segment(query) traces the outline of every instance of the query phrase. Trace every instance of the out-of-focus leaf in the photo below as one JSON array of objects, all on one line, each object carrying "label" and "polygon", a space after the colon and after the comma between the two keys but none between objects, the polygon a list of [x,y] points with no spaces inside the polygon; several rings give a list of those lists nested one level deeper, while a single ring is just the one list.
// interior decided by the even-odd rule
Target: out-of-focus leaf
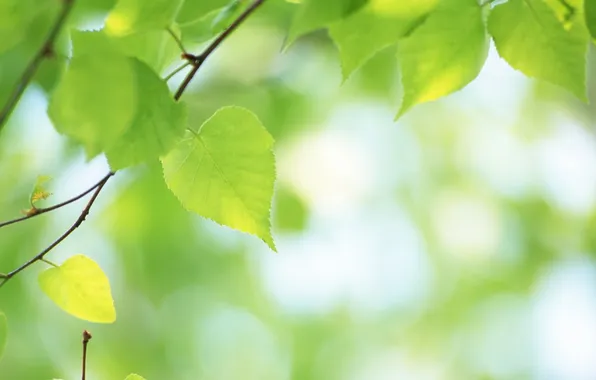
[{"label": "out-of-focus leaf", "polygon": [[145,32],[153,30],[162,30],[170,26],[176,17],[184,0],[119,0],[114,9],[111,11],[106,20],[106,32],[112,35],[122,36],[139,32]]},{"label": "out-of-focus leaf", "polygon": [[306,206],[300,197],[291,190],[283,188],[277,189],[274,199],[275,204],[273,222],[274,228],[285,231],[302,231],[305,227],[308,216]]},{"label": "out-of-focus leaf", "polygon": [[43,292],[62,309],[75,317],[92,322],[103,323],[112,323],[117,319],[108,278],[96,262],[83,255],[76,255],[66,260],[61,266],[49,268],[39,274],[39,283]]},{"label": "out-of-focus leaf", "polygon": [[211,26],[213,33],[216,34],[224,30],[237,16],[242,10],[242,0],[232,0],[228,5],[221,10],[213,20]]},{"label": "out-of-focus leaf", "polygon": [[424,16],[435,7],[437,0],[431,0],[417,1],[413,3],[396,1],[370,0],[368,4],[358,11],[343,20],[333,23],[329,28],[329,33],[338,47],[342,64],[342,72],[345,81],[351,73],[358,68],[378,52],[395,43],[402,37],[404,33],[417,24],[419,18]]},{"label": "out-of-focus leaf", "polygon": [[[31,23],[40,5],[31,0],[2,0],[0,3],[0,53],[6,51],[20,43],[27,33],[29,24]],[[48,3],[41,2],[43,6]]]},{"label": "out-of-focus leaf", "polygon": [[7,321],[6,317],[4,313],[0,311],[0,360],[2,357],[6,346],[7,340],[7,331],[8,333]]},{"label": "out-of-focus leaf", "polygon": [[584,8],[585,22],[588,29],[592,38],[596,40],[596,0],[584,0]]},{"label": "out-of-focus leaf", "polygon": [[127,380],[144,380],[146,379],[141,376],[133,373],[134,374],[130,374],[124,379]]},{"label": "out-of-focus leaf", "polygon": [[71,137],[85,145],[88,157],[93,157],[105,149],[113,146],[129,126],[136,112],[136,86],[132,60],[126,56],[99,50],[97,53],[73,57],[70,65],[62,80],[55,91],[50,101],[48,113],[57,131]]},{"label": "out-of-focus leaf", "polygon": [[286,42],[286,46],[291,45],[296,39],[302,35],[327,26],[333,22],[348,16],[359,9],[366,4],[368,0],[303,0],[300,4],[296,5],[299,8],[290,28]]},{"label": "out-of-focus leaf", "polygon": [[275,246],[270,229],[270,211],[275,175],[275,163],[272,148],[274,140],[253,113],[240,107],[225,107],[218,111],[200,127],[198,132],[189,132],[173,151],[162,160],[165,178],[168,186],[186,208],[226,226],[258,236],[275,251]]},{"label": "out-of-focus leaf", "polygon": [[586,65],[587,37],[583,31],[581,25],[575,24],[567,31],[564,26],[556,17],[552,10],[541,0],[511,0],[494,8],[489,16],[488,27],[500,56],[504,59],[514,68],[528,76],[544,80],[562,87],[566,89],[582,100],[586,101]]}]

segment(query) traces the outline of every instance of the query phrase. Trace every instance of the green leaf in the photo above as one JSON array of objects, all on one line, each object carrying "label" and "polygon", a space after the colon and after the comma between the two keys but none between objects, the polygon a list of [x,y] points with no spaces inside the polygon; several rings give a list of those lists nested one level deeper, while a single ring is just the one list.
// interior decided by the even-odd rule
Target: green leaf
[{"label": "green leaf", "polygon": [[95,53],[72,57],[71,63],[54,93],[49,104],[49,115],[57,131],[71,137],[85,145],[88,157],[93,157],[105,149],[114,145],[130,125],[136,112],[137,94],[135,90],[135,75],[131,58],[106,51],[99,51]]},{"label": "green leaf", "polygon": [[176,21],[180,24],[184,24],[195,21],[202,18],[207,15],[207,14],[220,9],[228,5],[230,0],[202,0],[198,1],[186,0],[183,4],[181,9],[177,16]]},{"label": "green leaf", "polygon": [[124,379],[127,380],[144,380],[146,379],[141,376],[133,373],[134,374],[130,374]]},{"label": "green leaf", "polygon": [[45,189],[45,184],[50,181],[52,177],[45,175],[39,175],[37,178],[36,183],[30,196],[30,203],[32,207],[35,207],[35,204],[41,200],[46,199],[52,194]]},{"label": "green leaf", "polygon": [[275,164],[272,149],[274,140],[253,113],[241,107],[224,107],[218,111],[200,127],[198,132],[188,132],[175,149],[162,160],[165,180],[168,186],[186,208],[226,226],[258,236],[275,251],[275,246],[270,229],[270,209],[275,177]]},{"label": "green leaf", "polygon": [[596,40],[596,0],[584,0],[584,6],[585,22],[588,29],[592,38]]},{"label": "green leaf", "polygon": [[562,87],[576,95],[579,99],[586,100],[586,63],[587,39],[580,25],[576,23],[568,31],[559,21],[551,9],[541,0],[511,0],[506,3],[495,7],[489,16],[488,27],[500,56],[504,59],[515,69],[530,77],[541,79]]},{"label": "green leaf", "polygon": [[[50,104],[50,115],[59,131],[70,136],[85,145],[89,158],[104,151],[111,166],[114,170],[137,164],[160,156],[167,153],[183,135],[186,122],[186,111],[184,105],[174,101],[164,80],[160,77],[144,63],[136,59],[123,56],[129,52],[120,46],[121,39],[113,39],[101,32],[74,32],[73,37],[73,65],[81,60],[92,67],[98,64],[103,64],[104,57],[117,57],[120,64],[117,69],[126,69],[132,75],[116,77],[104,76],[93,78],[94,73],[83,71],[92,85],[74,81],[60,92],[60,87],[56,92]],[[114,98],[121,100],[124,104],[113,105]],[[94,93],[89,93],[88,85],[98,89]],[[122,90],[127,95],[128,99],[121,99]],[[72,69],[72,64],[66,75],[65,82]],[[111,118],[113,124],[108,124],[107,118]],[[123,38],[134,38],[140,34]],[[109,104],[105,108],[97,105]],[[109,88],[112,92],[104,89]]]},{"label": "green leaf", "polygon": [[327,26],[333,22],[348,16],[359,9],[366,4],[368,0],[303,0],[298,6],[299,8],[290,28],[285,46],[291,45],[296,39],[302,35]]},{"label": "green leaf", "polygon": [[443,0],[426,20],[421,20],[420,25],[412,28],[413,32],[398,44],[398,53],[404,93],[401,107],[398,113],[398,117],[405,113],[408,109],[417,104],[434,100],[461,89],[475,78],[479,73],[487,56],[489,44],[483,21],[483,12],[476,0]]},{"label": "green leaf", "polygon": [[184,133],[186,122],[186,109],[184,104],[175,102],[171,96],[167,84],[145,65],[139,61],[134,61],[134,68],[137,86],[136,92],[143,95],[139,97],[135,117],[130,126],[113,147],[105,152],[111,168],[115,170],[141,163],[150,159],[156,158],[169,152],[176,144]]},{"label": "green leaf", "polygon": [[212,20],[211,28],[214,34],[218,33],[222,31],[239,15],[243,8],[242,6],[242,0],[232,0],[228,5],[218,12],[217,16]]},{"label": "green leaf", "polygon": [[103,323],[111,323],[115,321],[116,315],[108,278],[96,262],[83,255],[76,255],[66,260],[61,266],[49,268],[39,274],[39,283],[42,290],[53,302],[68,313],[78,318],[92,322]]},{"label": "green leaf", "polygon": [[33,21],[36,11],[39,6],[30,0],[2,0],[0,3],[0,53],[4,52],[17,45],[24,39],[27,33],[29,24]]},{"label": "green leaf", "polygon": [[331,25],[329,29],[330,35],[338,47],[342,64],[342,71],[344,80],[348,78],[350,74],[361,66],[375,54],[385,48],[395,43],[416,23],[417,19],[431,10],[438,0],[425,0],[413,3],[397,1],[393,2],[372,2],[348,17]]},{"label": "green leaf", "polygon": [[134,33],[155,30],[162,30],[170,26],[176,17],[184,0],[119,0],[114,9],[110,12],[106,21],[106,32],[112,35],[122,36]]},{"label": "green leaf", "polygon": [[[111,54],[119,54],[136,58],[144,62],[149,66],[157,73],[159,73],[176,58],[179,57],[180,53],[178,46],[172,36],[165,30],[144,32],[123,36],[113,36],[109,35],[103,31],[73,31],[71,34],[74,56],[81,56],[87,54],[97,54],[101,51]],[[172,29],[176,32],[178,28],[174,26]]]},{"label": "green leaf", "polygon": [[8,333],[7,319],[4,313],[0,311],[0,360],[2,357],[6,346],[7,340],[7,331]]}]

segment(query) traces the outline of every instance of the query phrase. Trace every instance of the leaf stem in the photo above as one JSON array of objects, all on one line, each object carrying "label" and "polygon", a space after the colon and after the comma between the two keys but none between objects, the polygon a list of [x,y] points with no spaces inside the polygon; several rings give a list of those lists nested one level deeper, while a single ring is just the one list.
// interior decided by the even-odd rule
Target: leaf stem
[{"label": "leaf stem", "polygon": [[59,267],[59,266],[51,261],[44,258],[41,258],[40,261],[44,262],[54,267]]},{"label": "leaf stem", "polygon": [[174,99],[178,101],[204,62],[223,41],[232,34],[233,31],[237,29],[239,25],[259,7],[266,0],[254,0],[225,30],[199,55],[194,57],[192,61],[193,68],[187,75],[175,94]]},{"label": "leaf stem", "polygon": [[181,40],[170,27],[167,27],[166,30],[172,37],[178,46],[182,53],[187,54],[187,50],[185,49]]},{"label": "leaf stem", "polygon": [[174,70],[169,74],[165,77],[164,76],[164,81],[168,81],[179,72],[181,71],[188,66],[192,64],[188,61],[185,62],[185,63]]},{"label": "leaf stem", "polygon": [[26,68],[18,82],[16,84],[8,100],[0,112],[0,132],[14,109],[27,86],[34,76],[44,58],[49,57],[53,54],[53,45],[69,14],[74,4],[74,0],[62,0],[63,5],[60,13],[55,23],[49,32],[43,44]]},{"label": "leaf stem", "polygon": [[35,256],[17,268],[5,275],[0,285],[0,288],[13,277],[34,263],[43,259],[45,255],[58,245],[77,229],[84,222],[99,194],[109,179],[116,173],[110,172],[107,176],[102,179],[96,187],[95,191],[85,207],[81,212],[78,218],[70,228],[51,244]]},{"label": "leaf stem", "polygon": [[76,196],[69,199],[65,201],[49,207],[45,208],[36,208],[35,213],[0,223],[0,228],[19,222],[30,219],[37,216],[60,208],[77,201],[93,191],[115,173],[110,172],[101,180],[90,188]]}]

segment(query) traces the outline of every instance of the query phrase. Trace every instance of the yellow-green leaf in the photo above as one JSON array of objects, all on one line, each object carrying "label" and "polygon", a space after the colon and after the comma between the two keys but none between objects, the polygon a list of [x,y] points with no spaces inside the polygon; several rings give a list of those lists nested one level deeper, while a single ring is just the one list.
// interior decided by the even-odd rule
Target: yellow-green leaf
[{"label": "yellow-green leaf", "polygon": [[0,312],[0,358],[1,358],[4,352],[6,346],[7,340],[7,320],[5,314],[2,312]]},{"label": "yellow-green leaf", "polygon": [[272,137],[252,112],[240,107],[224,107],[218,111],[200,127],[198,132],[188,132],[175,149],[162,159],[164,174],[168,186],[186,208],[226,226],[258,236],[275,251],[275,245],[271,234],[270,212],[275,176],[275,163],[272,148],[274,141]]},{"label": "yellow-green leaf", "polygon": [[109,34],[121,36],[139,32],[145,32],[153,30],[162,30],[167,27],[169,27],[176,17],[184,0],[119,0],[114,9],[111,11],[106,20],[106,30]]},{"label": "yellow-green leaf", "polygon": [[488,53],[489,41],[484,25],[482,8],[476,0],[443,0],[424,22],[398,44],[398,53],[404,93],[401,107],[398,116],[404,113],[414,105],[434,100],[461,89],[475,78],[480,72]]},{"label": "yellow-green leaf", "polygon": [[511,0],[506,3],[496,6],[489,16],[488,27],[493,38],[499,55],[515,69],[530,77],[541,79],[562,87],[566,89],[582,100],[586,101],[586,56],[588,44],[588,39],[584,27],[581,23],[572,23],[569,30],[558,20],[554,12],[541,0]]},{"label": "yellow-green leaf", "polygon": [[133,373],[134,374],[130,374],[124,379],[127,380],[144,380],[146,379],[141,376]]},{"label": "yellow-green leaf", "polygon": [[410,2],[375,0],[370,0],[363,8],[341,20],[334,23],[329,27],[329,34],[337,45],[340,55],[344,80],[355,70],[361,66],[375,54],[388,46],[397,43],[404,33],[413,27],[419,18],[425,15],[435,7],[437,0],[418,0],[414,2]]},{"label": "yellow-green leaf", "polygon": [[286,42],[286,46],[291,45],[296,39],[302,35],[327,26],[331,23],[349,15],[359,9],[366,4],[368,0],[304,0],[298,5],[299,9],[296,11],[296,15],[291,25]]},{"label": "yellow-green leaf", "polygon": [[108,278],[96,262],[83,255],[75,255],[67,260],[60,266],[47,269],[39,274],[39,283],[43,292],[62,309],[75,317],[92,322],[103,323],[111,323],[115,321],[116,315]]},{"label": "yellow-green leaf", "polygon": [[33,208],[38,201],[46,199],[52,194],[46,190],[45,185],[48,182],[53,178],[46,175],[39,175],[37,178],[36,183],[32,192],[30,196],[30,203]]}]

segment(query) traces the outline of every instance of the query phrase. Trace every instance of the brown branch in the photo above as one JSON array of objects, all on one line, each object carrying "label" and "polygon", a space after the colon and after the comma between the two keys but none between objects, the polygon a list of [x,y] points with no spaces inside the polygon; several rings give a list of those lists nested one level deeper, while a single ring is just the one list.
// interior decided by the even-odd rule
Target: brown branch
[{"label": "brown branch", "polygon": [[16,223],[33,218],[40,215],[60,208],[77,201],[93,191],[104,182],[107,178],[114,174],[113,173],[109,173],[100,181],[94,185],[90,188],[76,196],[69,199],[65,201],[49,207],[43,208],[36,208],[34,212],[29,215],[17,218],[4,222],[0,223],[0,228]]},{"label": "brown branch", "polygon": [[[91,188],[77,196],[54,206],[37,210],[34,214],[12,220],[0,224],[0,228],[59,208],[76,201],[94,190],[95,191],[84,209],[71,227],[50,245],[28,261],[7,274],[0,274],[0,287],[16,275],[38,261],[44,260],[44,256],[63,241],[81,225],[89,213],[92,206],[106,183],[116,172],[110,172],[104,178]],[[54,41],[72,6],[74,0],[64,0],[64,7],[58,20],[40,51],[28,67],[16,88],[12,98],[0,113],[0,128],[18,101],[24,89],[31,79],[44,56],[50,52]],[[198,56],[185,53],[183,55],[193,67],[179,87],[174,97],[177,102],[180,98],[204,62],[223,41],[250,15],[266,0],[254,0],[241,15],[236,19]],[[86,375],[83,370],[83,380]],[[86,341],[84,345],[86,350]]]},{"label": "brown branch", "polygon": [[265,0],[254,0],[242,14],[241,14],[198,56],[191,56],[193,68],[187,75],[175,94],[174,99],[178,101],[202,65],[213,52],[233,31],[237,29],[239,25],[259,7]]},{"label": "brown branch", "polygon": [[92,336],[87,330],[84,330],[83,334],[83,338],[82,342],[83,346],[82,370],[82,380],[86,380],[86,367],[87,349],[87,345],[90,340],[91,340]]},{"label": "brown branch", "polygon": [[0,275],[3,279],[0,285],[0,287],[13,277],[34,263],[43,259],[45,255],[58,245],[77,229],[85,220],[90,211],[90,210],[107,181],[116,173],[110,172],[107,176],[102,179],[96,187],[95,191],[85,207],[73,225],[69,229],[50,245],[28,261],[9,273]]},{"label": "brown branch", "polygon": [[15,86],[10,97],[0,112],[0,132],[5,124],[15,107],[18,103],[24,91],[34,76],[44,58],[50,56],[53,51],[53,45],[69,14],[74,4],[74,0],[62,0],[63,5],[60,13],[55,23],[46,38],[43,44],[27,67],[19,80]]}]

